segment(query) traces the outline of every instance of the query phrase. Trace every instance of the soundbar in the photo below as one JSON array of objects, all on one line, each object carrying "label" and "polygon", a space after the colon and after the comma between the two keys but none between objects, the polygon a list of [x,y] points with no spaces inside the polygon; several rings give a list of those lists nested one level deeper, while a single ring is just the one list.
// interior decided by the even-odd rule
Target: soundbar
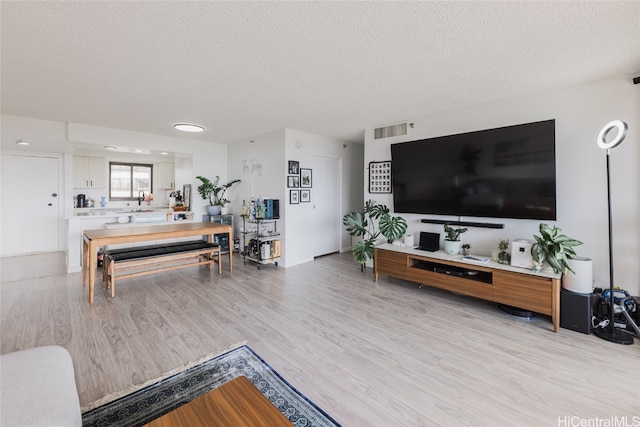
[{"label": "soundbar", "polygon": [[504,229],[504,224],[494,223],[473,222],[463,221],[437,220],[439,219],[422,219],[421,222],[423,223],[438,224],[449,224],[455,226],[465,226],[483,228],[500,229]]}]

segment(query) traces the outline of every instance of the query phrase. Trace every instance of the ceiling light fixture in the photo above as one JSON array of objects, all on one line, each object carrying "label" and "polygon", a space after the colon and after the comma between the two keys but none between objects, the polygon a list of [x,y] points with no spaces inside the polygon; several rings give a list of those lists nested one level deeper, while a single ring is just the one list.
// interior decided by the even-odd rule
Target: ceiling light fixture
[{"label": "ceiling light fixture", "polygon": [[164,155],[168,155],[168,152],[162,152],[159,154]]},{"label": "ceiling light fixture", "polygon": [[103,147],[107,150],[115,150],[118,148],[114,146],[105,146]]},{"label": "ceiling light fixture", "polygon": [[24,140],[18,140],[17,139],[16,144],[24,146],[26,146],[30,145],[30,143]]},{"label": "ceiling light fixture", "polygon": [[179,124],[174,124],[174,128],[181,131],[188,132],[203,132],[205,127],[195,124],[177,123]]}]

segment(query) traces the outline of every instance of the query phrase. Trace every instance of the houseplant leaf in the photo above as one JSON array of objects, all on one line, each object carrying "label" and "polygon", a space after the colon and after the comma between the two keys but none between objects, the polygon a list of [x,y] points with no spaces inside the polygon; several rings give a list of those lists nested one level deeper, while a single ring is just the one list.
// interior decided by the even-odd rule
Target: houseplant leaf
[{"label": "houseplant leaf", "polygon": [[391,241],[399,239],[403,236],[407,229],[407,223],[405,219],[401,217],[397,216],[392,216],[388,214],[383,214],[379,221],[379,226],[381,234]]}]

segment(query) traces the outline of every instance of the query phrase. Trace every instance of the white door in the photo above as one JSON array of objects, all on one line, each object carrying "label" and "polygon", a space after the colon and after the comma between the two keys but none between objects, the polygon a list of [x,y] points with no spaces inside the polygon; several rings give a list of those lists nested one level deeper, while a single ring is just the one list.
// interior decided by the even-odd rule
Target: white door
[{"label": "white door", "polygon": [[314,257],[320,256],[340,251],[340,229],[341,225],[340,210],[340,159],[322,156],[314,156],[313,161],[311,202],[314,208],[313,215],[314,239]]},{"label": "white door", "polygon": [[0,195],[1,211],[0,221],[1,225],[0,256],[17,255],[38,252],[59,251],[59,159],[47,157],[36,157],[13,155],[1,155],[1,191]]}]

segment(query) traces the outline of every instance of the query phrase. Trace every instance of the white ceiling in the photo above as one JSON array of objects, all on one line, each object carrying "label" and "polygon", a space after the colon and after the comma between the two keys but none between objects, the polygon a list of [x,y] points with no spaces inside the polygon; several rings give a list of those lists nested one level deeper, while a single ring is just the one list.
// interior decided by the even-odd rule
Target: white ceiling
[{"label": "white ceiling", "polygon": [[[242,140],[284,127],[362,143],[363,129],[503,98],[617,76],[640,74],[640,1],[494,2],[186,2],[177,1],[127,2],[1,1],[1,107],[4,114],[89,124],[224,143]],[[171,127],[176,121],[204,124],[206,132],[196,135],[180,133]]]}]

